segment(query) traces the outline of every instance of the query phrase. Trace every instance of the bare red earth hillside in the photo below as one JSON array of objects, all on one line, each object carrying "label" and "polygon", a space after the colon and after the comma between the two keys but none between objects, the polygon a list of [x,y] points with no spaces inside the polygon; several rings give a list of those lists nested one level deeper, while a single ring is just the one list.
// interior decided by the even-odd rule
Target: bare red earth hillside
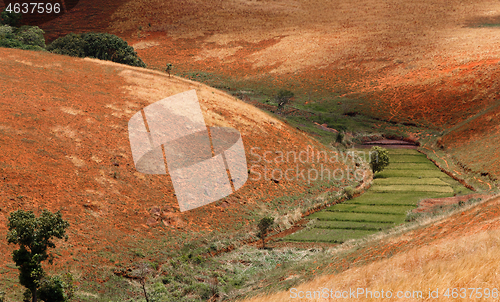
[{"label": "bare red earth hillside", "polygon": [[[166,63],[174,63],[174,72],[207,72],[212,74],[229,76],[234,80],[246,81],[270,88],[287,87],[299,95],[330,98],[334,94],[362,100],[363,105],[355,109],[366,114],[398,123],[414,124],[435,129],[453,130],[443,138],[442,142],[464,166],[478,173],[483,172],[498,177],[500,173],[495,147],[500,141],[496,134],[496,103],[499,91],[497,76],[499,71],[500,21],[500,3],[490,0],[469,1],[455,0],[444,2],[437,0],[410,1],[392,0],[387,1],[365,0],[358,1],[296,0],[268,0],[148,1],[144,0],[109,2],[81,0],[75,8],[65,15],[42,25],[51,40],[63,33],[95,30],[116,33],[130,42],[150,67],[163,70]],[[476,157],[467,155],[471,150],[477,152]],[[477,139],[481,148],[474,148]]]},{"label": "bare red earth hillside", "polygon": [[[312,184],[292,178],[272,180],[269,174],[258,178],[254,173],[239,191],[218,202],[186,212],[180,212],[169,175],[148,175],[136,172],[132,158],[127,128],[129,119],[139,110],[166,97],[192,89],[196,90],[207,126],[233,127],[241,133],[247,156],[248,166],[257,165],[255,171],[262,172],[264,168],[285,170],[296,163],[273,161],[279,152],[305,152],[309,146],[317,151],[325,149],[304,134],[250,105],[210,87],[155,71],[92,59],[80,59],[46,53],[0,48],[0,238],[5,238],[8,214],[16,209],[32,210],[39,214],[40,209],[59,210],[70,223],[70,241],[60,246],[61,259],[56,261],[57,265],[83,268],[85,272],[92,269],[90,263],[106,268],[116,261],[125,264],[134,259],[133,250],[150,251],[149,257],[168,252],[178,247],[171,242],[187,236],[192,240],[206,236],[216,230],[229,233],[237,227],[253,231],[253,221],[248,221],[248,211],[265,211],[268,202],[279,196],[296,195],[311,190]],[[0,239],[0,266],[4,267],[14,247]],[[318,164],[309,160],[296,161],[298,169],[311,168]],[[269,151],[265,158],[270,161],[255,163],[258,159],[254,154],[262,155],[264,151]],[[330,169],[345,167],[344,163],[324,163]]]}]

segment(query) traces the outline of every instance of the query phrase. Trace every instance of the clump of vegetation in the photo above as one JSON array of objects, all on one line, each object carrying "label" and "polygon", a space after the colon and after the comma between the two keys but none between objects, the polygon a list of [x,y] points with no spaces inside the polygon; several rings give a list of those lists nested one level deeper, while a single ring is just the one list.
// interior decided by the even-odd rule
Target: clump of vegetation
[{"label": "clump of vegetation", "polygon": [[79,57],[91,57],[103,60],[107,60],[128,65],[142,67],[146,67],[146,65],[137,55],[133,48],[127,44],[128,43],[116,35],[105,33],[99,33],[89,32],[91,33],[79,34],[75,34],[71,33],[55,40],[47,47],[47,50],[54,53]]},{"label": "clump of vegetation", "polygon": [[40,299],[47,302],[65,302],[69,301],[72,297],[74,293],[75,289],[73,285],[74,280],[72,274],[67,274],[62,277],[60,276],[46,277],[41,280],[38,294]]},{"label": "clump of vegetation", "polygon": [[413,212],[413,210],[409,210],[406,215],[405,220],[407,222],[412,222],[417,220],[422,217],[423,217],[424,214],[417,212]]},{"label": "clump of vegetation", "polygon": [[354,196],[355,190],[351,187],[349,186],[344,188],[344,194],[346,195],[347,199],[352,199]]},{"label": "clump of vegetation", "polygon": [[51,265],[54,258],[52,254],[48,253],[48,248],[54,248],[56,244],[52,241],[53,237],[67,240],[66,230],[70,224],[67,221],[63,220],[60,212],[54,213],[44,210],[38,218],[32,211],[18,210],[10,214],[8,221],[8,230],[7,239],[9,244],[17,244],[20,248],[12,253],[13,259],[20,272],[19,279],[21,285],[26,286],[25,297],[31,297],[32,302],[36,302],[39,297],[43,300],[48,301],[65,301],[63,300],[50,300],[57,299],[59,292],[59,285],[63,285],[56,279],[49,279],[45,284],[41,282],[46,276],[41,263],[47,259]]},{"label": "clump of vegetation", "polygon": [[63,37],[58,38],[48,45],[47,50],[53,53],[72,56],[75,57],[85,57],[85,50],[84,52],[85,41],[77,34],[71,33]]},{"label": "clump of vegetation", "polygon": [[45,49],[44,31],[36,26],[24,26],[17,28],[8,25],[0,26],[0,47],[11,48],[17,48],[27,50],[35,50],[39,51]]},{"label": "clump of vegetation", "polygon": [[5,8],[0,15],[1,19],[1,24],[10,26],[15,27],[19,24],[22,18],[22,14],[20,13],[9,12]]},{"label": "clump of vegetation", "polygon": [[373,173],[379,172],[389,165],[389,157],[387,149],[381,147],[375,146],[371,148],[370,155],[370,166],[371,168]]},{"label": "clump of vegetation", "polygon": [[257,234],[260,239],[262,239],[262,248],[265,249],[265,238],[267,234],[269,229],[274,223],[274,218],[272,217],[265,217],[261,219],[258,225],[259,232]]},{"label": "clump of vegetation", "polygon": [[170,78],[171,75],[171,72],[173,68],[173,65],[171,63],[167,63],[166,66],[165,70],[168,74]]},{"label": "clump of vegetation", "polygon": [[280,113],[284,108],[291,100],[294,96],[294,93],[290,91],[286,90],[279,90],[275,98],[276,98],[277,103],[277,112]]}]

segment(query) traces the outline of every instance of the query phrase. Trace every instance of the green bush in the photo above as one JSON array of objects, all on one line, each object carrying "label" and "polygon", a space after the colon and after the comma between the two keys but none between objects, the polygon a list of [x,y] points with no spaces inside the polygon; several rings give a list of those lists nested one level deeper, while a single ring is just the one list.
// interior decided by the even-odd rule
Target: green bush
[{"label": "green bush", "polygon": [[347,199],[352,199],[354,196],[354,189],[351,187],[349,186],[344,188],[344,194],[346,195]]},{"label": "green bush", "polygon": [[88,33],[81,36],[85,42],[84,50],[86,56],[97,58],[103,60],[108,60],[133,66],[146,67],[145,63],[141,59],[137,57],[137,54],[132,47],[127,44],[127,42],[115,35],[104,33]]},{"label": "green bush", "polygon": [[0,15],[1,19],[2,19],[1,23],[5,25],[13,26],[17,26],[19,23],[22,17],[22,15],[23,14],[19,13],[8,12],[4,9]]},{"label": "green bush", "polygon": [[115,35],[104,33],[92,33],[78,34],[71,33],[53,41],[47,48],[50,52],[78,57],[91,57],[103,60],[107,60],[128,65],[142,67],[146,67],[146,65],[137,55],[133,48],[127,44],[127,42]]},{"label": "green bush", "polygon": [[45,43],[45,39],[44,36],[45,32],[37,26],[23,26],[16,30],[16,39],[18,40],[25,45],[40,46],[38,47],[44,48],[46,47]]},{"label": "green bush", "polygon": [[63,55],[67,55],[75,57],[85,57],[85,53],[84,49],[85,41],[77,34],[71,33],[63,37],[59,37],[47,46],[47,50],[54,53]]},{"label": "green bush", "polygon": [[49,302],[64,302],[68,300],[64,291],[65,285],[61,278],[57,276],[43,279],[40,283],[40,287],[38,291],[38,296],[42,301]]},{"label": "green bush", "polygon": [[338,143],[342,143],[344,139],[344,135],[345,136],[343,132],[339,131],[337,134],[336,141]]},{"label": "green bush", "polygon": [[4,302],[6,301],[5,297],[6,293],[4,291],[0,291],[0,302]]},{"label": "green bush", "polygon": [[389,159],[388,150],[384,148],[376,146],[375,146],[371,148],[370,153],[370,166],[372,169],[373,173],[379,172],[389,165]]},{"label": "green bush", "polygon": [[14,36],[14,30],[16,29],[8,25],[2,25],[4,26],[0,26],[0,39],[12,39],[16,36]]},{"label": "green bush", "polygon": [[33,50],[40,51],[45,49],[44,31],[36,26],[23,26],[18,29],[7,25],[3,25],[5,26],[0,26],[0,47],[11,48],[17,48],[27,50]]},{"label": "green bush", "polygon": [[288,103],[289,103],[294,96],[294,93],[290,91],[286,90],[279,90],[275,98],[277,103],[278,103],[277,108],[279,113]]}]

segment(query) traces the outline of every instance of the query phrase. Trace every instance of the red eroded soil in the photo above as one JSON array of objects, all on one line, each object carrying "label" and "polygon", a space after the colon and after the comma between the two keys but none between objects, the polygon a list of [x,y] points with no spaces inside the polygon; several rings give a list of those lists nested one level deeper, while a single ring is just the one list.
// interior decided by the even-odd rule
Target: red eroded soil
[{"label": "red eroded soil", "polygon": [[[311,189],[312,185],[300,178],[280,179],[278,174],[264,173],[264,169],[282,171],[296,166],[299,170],[318,168],[320,163],[309,158],[291,163],[277,160],[278,153],[317,152],[325,148],[301,132],[245,103],[210,87],[150,70],[91,59],[80,59],[46,53],[0,48],[0,146],[0,237],[5,238],[8,214],[16,209],[32,210],[39,214],[40,209],[59,210],[70,223],[69,242],[58,244],[61,256],[55,267],[67,266],[82,269],[85,274],[96,274],[90,264],[100,267],[113,267],[115,261],[126,265],[138,257],[133,251],[137,249],[148,252],[151,258],[159,257],[167,250],[176,249],[180,238],[188,235],[190,240],[199,239],[214,231],[234,232],[238,225],[246,233],[254,230],[253,221],[248,220],[249,211],[265,211],[268,203],[277,197],[320,191],[328,188]],[[180,212],[169,175],[148,175],[136,172],[132,158],[127,128],[130,117],[142,108],[165,97],[191,89],[196,90],[207,125],[232,127],[241,132],[247,156],[247,163],[254,171],[241,189],[220,201],[186,212]],[[9,260],[13,247],[3,242],[0,246],[2,268]],[[324,162],[327,169],[346,169],[345,164],[340,162]],[[258,161],[266,151],[266,158]]]},{"label": "red eroded soil", "polygon": [[465,202],[472,198],[485,200],[490,196],[482,194],[467,194],[469,195],[456,196],[452,197],[440,198],[432,198],[424,199],[418,203],[418,207],[412,211],[418,213],[426,212],[431,213],[434,211],[439,211],[445,208],[453,205],[457,205],[461,202]]}]

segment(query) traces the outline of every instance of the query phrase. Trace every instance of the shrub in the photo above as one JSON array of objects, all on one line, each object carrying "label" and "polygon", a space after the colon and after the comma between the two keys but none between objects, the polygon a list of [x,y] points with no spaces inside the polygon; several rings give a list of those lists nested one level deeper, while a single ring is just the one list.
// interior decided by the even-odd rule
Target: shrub
[{"label": "shrub", "polygon": [[5,25],[13,26],[17,26],[19,23],[22,17],[22,14],[20,13],[8,12],[4,9],[0,15],[1,19],[2,19],[1,23]]},{"label": "shrub", "polygon": [[128,65],[142,67],[146,67],[146,65],[137,55],[133,48],[127,44],[127,42],[115,35],[104,33],[92,33],[78,34],[72,33],[54,40],[46,49],[54,53],[79,57],[91,57],[103,60],[107,60]]},{"label": "shrub", "polygon": [[84,50],[85,42],[80,35],[71,33],[63,37],[59,37],[47,46],[47,50],[54,53],[63,55],[67,55],[75,57],[85,57],[85,52]]},{"label": "shrub", "polygon": [[16,30],[16,39],[18,40],[25,45],[40,46],[38,47],[45,48],[45,41],[44,34],[45,32],[37,26],[23,26]]},{"label": "shrub", "polygon": [[342,143],[344,138],[344,133],[340,131],[337,133],[336,142],[338,143]]},{"label": "shrub", "polygon": [[278,104],[277,107],[279,113],[290,101],[294,96],[294,93],[290,91],[286,90],[280,90],[277,94],[276,96],[276,100]]},{"label": "shrub", "polygon": [[0,26],[0,39],[13,39],[14,37],[14,28],[8,25],[2,25],[4,26]]},{"label": "shrub", "polygon": [[24,26],[18,29],[7,25],[3,25],[5,26],[0,26],[0,47],[11,48],[17,48],[27,50],[38,50],[36,51],[44,50],[45,45],[45,41],[43,36],[44,32],[40,28],[36,27]]},{"label": "shrub", "polygon": [[51,302],[63,302],[67,301],[67,297],[64,291],[65,285],[61,278],[57,276],[53,277],[45,278],[40,282],[40,287],[38,292],[38,296],[42,301]]},{"label": "shrub", "polygon": [[382,171],[385,167],[389,165],[389,157],[387,149],[376,146],[373,146],[370,152],[370,166],[372,169],[373,173],[379,172]]},{"label": "shrub", "polygon": [[265,238],[267,234],[268,230],[274,223],[274,218],[272,217],[265,217],[261,219],[258,225],[259,230],[258,235],[258,237],[262,239],[263,250],[264,248],[265,250]]},{"label": "shrub", "polygon": [[84,48],[85,56],[92,57],[103,60],[108,60],[133,66],[146,67],[145,63],[141,59],[137,57],[137,54],[132,47],[127,44],[127,42],[115,35],[104,33],[89,33],[82,35],[82,37],[85,43]]},{"label": "shrub", "polygon": [[6,301],[5,296],[6,295],[4,291],[0,291],[0,302],[4,302]]},{"label": "shrub", "polygon": [[346,195],[347,199],[352,199],[354,196],[354,189],[351,187],[349,186],[344,188],[344,194]]}]

